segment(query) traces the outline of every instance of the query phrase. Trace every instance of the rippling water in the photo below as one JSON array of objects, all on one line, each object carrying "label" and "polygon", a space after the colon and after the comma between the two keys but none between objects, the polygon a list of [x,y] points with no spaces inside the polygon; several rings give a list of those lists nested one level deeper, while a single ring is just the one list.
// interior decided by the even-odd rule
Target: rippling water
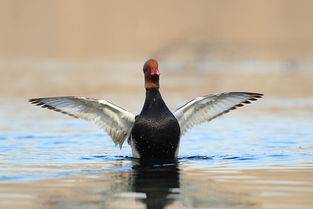
[{"label": "rippling water", "polygon": [[272,108],[259,106],[255,109],[237,110],[213,121],[194,128],[181,139],[180,153],[177,162],[158,163],[151,165],[141,165],[131,157],[130,147],[125,144],[121,150],[114,146],[110,138],[91,123],[44,111],[23,105],[19,102],[7,104],[2,103],[0,113],[1,119],[0,148],[0,207],[9,208],[150,208],[311,208],[313,204],[313,117],[312,107],[304,108],[295,107],[291,104],[287,107],[282,104],[282,108]]}]

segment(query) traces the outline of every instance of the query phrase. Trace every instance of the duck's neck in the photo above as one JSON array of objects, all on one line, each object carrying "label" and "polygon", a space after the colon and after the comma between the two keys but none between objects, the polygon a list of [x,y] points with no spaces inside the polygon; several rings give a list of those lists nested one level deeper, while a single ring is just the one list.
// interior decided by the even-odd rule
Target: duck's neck
[{"label": "duck's neck", "polygon": [[158,78],[157,80],[153,80],[149,79],[151,80],[145,79],[145,88],[148,89],[156,89],[154,88],[159,89],[159,85],[160,87],[159,82]]},{"label": "duck's neck", "polygon": [[159,98],[162,99],[161,95],[159,91],[159,88],[146,88],[146,103],[148,99],[149,101],[155,99]]},{"label": "duck's neck", "polygon": [[164,101],[163,100],[159,91],[159,88],[146,88],[146,96],[144,105],[141,113],[146,113],[148,112],[153,113],[151,112],[156,113],[161,112],[166,109],[167,111],[168,109]]}]

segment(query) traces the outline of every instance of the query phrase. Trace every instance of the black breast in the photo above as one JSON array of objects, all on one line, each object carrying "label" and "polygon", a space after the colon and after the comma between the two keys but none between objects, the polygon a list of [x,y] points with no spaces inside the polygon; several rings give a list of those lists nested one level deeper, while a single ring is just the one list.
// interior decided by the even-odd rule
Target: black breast
[{"label": "black breast", "polygon": [[180,136],[180,128],[178,122],[174,116],[167,107],[162,98],[158,90],[154,88],[152,89],[146,89],[146,98],[144,106],[140,114],[136,118],[131,134],[131,140],[140,156],[141,159],[175,159],[175,153],[178,148]]}]

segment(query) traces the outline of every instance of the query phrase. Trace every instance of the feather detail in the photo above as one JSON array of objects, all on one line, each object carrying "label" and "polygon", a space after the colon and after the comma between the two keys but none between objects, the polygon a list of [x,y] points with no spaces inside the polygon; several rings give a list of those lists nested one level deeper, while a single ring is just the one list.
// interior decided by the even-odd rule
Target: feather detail
[{"label": "feather detail", "polygon": [[112,138],[113,142],[121,148],[125,140],[130,134],[131,129],[135,120],[135,116],[131,113],[105,100],[98,100],[90,98],[82,97],[66,96],[68,97],[60,97],[40,98],[30,99],[29,102],[33,104],[59,112],[70,116],[75,118],[86,119],[84,120],[94,121],[96,125],[104,129],[108,135]]},{"label": "feather detail", "polygon": [[195,125],[211,120],[239,107],[241,107],[245,104],[251,103],[251,101],[255,101],[263,96],[263,94],[256,93],[242,92],[226,92],[228,93],[213,94],[196,98],[190,101],[179,108],[174,112],[174,114],[180,125],[181,131],[181,135],[182,135]]}]

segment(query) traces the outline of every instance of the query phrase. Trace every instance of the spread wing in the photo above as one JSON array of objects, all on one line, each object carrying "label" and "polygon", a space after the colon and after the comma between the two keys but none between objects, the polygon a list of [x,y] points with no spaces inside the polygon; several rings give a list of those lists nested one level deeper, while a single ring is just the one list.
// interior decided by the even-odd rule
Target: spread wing
[{"label": "spread wing", "polygon": [[213,94],[196,98],[190,101],[176,110],[174,114],[178,121],[180,125],[181,130],[181,134],[183,134],[195,125],[211,120],[221,115],[239,107],[243,106],[244,104],[248,104],[252,101],[254,101],[263,96],[263,94],[256,93],[240,92],[229,92],[227,93]]},{"label": "spread wing", "polygon": [[94,121],[99,127],[103,128],[112,139],[115,144],[121,147],[125,140],[129,135],[135,119],[135,116],[131,113],[105,100],[98,100],[89,98],[81,97],[67,96],[69,97],[60,97],[40,98],[30,99],[29,102],[36,105],[66,114],[75,118],[79,118],[87,120]]}]

